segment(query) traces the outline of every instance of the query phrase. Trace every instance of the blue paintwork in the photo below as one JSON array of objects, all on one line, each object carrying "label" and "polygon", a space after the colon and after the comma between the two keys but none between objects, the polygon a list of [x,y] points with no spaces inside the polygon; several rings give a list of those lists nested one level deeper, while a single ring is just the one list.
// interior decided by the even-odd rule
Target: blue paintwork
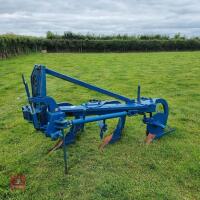
[{"label": "blue paintwork", "polygon": [[[151,98],[141,97],[140,84],[138,87],[137,96],[136,100],[123,96],[76,79],[66,75],[64,75],[49,69],[42,65],[35,65],[31,77],[32,98],[30,95],[29,89],[24,77],[22,76],[29,104],[22,107],[23,117],[28,121],[33,123],[34,127],[42,132],[53,140],[60,138],[64,138],[64,146],[75,142],[76,135],[84,129],[84,124],[90,122],[99,121],[100,133],[101,140],[107,128],[106,119],[119,118],[118,123],[112,137],[110,143],[113,143],[121,138],[127,115],[129,117],[137,115],[143,115],[143,121],[147,126],[147,133],[155,134],[157,139],[164,135],[164,130],[167,124],[168,114],[168,103],[163,99],[157,98],[153,99]],[[46,75],[50,75],[89,89],[101,93],[119,100],[121,101],[114,100],[106,101],[94,100],[75,106],[67,102],[58,103],[51,97],[47,97],[46,82]],[[159,103],[163,106],[163,112],[160,113],[156,112],[156,107]],[[69,129],[66,135],[63,137],[64,129]],[[69,116],[74,117],[74,119],[69,120]]]},{"label": "blue paintwork", "polygon": [[66,75],[61,74],[52,70],[46,68],[46,73],[53,76],[67,81],[75,84],[97,92],[107,95],[112,97],[126,102],[129,103],[133,102],[135,100],[132,100],[126,97],[109,91],[98,87],[87,83],[71,77]]}]

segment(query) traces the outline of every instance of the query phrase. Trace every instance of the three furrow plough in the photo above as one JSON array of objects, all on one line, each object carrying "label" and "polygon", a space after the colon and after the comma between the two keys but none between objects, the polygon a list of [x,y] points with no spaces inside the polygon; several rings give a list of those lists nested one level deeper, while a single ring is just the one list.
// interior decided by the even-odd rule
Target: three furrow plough
[{"label": "three furrow plough", "polygon": [[[146,142],[149,143],[153,140],[161,137],[167,133],[173,131],[173,129],[167,129],[168,111],[168,105],[165,99],[159,98],[151,98],[141,97],[140,92],[140,86],[138,86],[137,95],[137,99],[132,99],[87,83],[82,81],[49,69],[42,65],[35,65],[31,75],[31,83],[32,95],[31,95],[26,81],[23,75],[22,76],[29,104],[22,107],[23,115],[24,119],[32,123],[33,123],[34,128],[42,132],[53,140],[59,140],[50,151],[63,147],[64,153],[65,173],[67,173],[67,161],[66,146],[72,143],[74,143],[77,135],[84,130],[84,124],[91,122],[98,121],[100,129],[100,137],[103,141],[100,146],[101,150],[105,145],[113,143],[120,139],[122,135],[122,131],[125,125],[126,117],[132,117],[138,115],[143,115],[143,121],[146,125]],[[72,83],[103,94],[111,97],[117,100],[105,100],[103,101],[94,99],[80,105],[73,105],[67,102],[58,103],[51,97],[47,96],[46,83],[46,74]],[[117,126],[112,134],[104,137],[104,134],[107,130],[106,119],[118,118]],[[161,111],[157,111],[158,106],[162,108]],[[69,117],[73,117],[73,119],[69,119]]]}]

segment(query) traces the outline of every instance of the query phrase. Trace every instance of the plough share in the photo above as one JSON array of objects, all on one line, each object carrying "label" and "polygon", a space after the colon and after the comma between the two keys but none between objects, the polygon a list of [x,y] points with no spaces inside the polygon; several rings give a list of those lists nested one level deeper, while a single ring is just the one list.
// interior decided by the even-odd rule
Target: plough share
[{"label": "plough share", "polygon": [[[122,135],[122,131],[125,125],[126,117],[130,117],[138,115],[143,115],[143,121],[146,125],[146,143],[149,143],[156,139],[161,137],[167,133],[173,131],[173,128],[166,131],[168,116],[168,105],[165,99],[159,98],[151,98],[141,97],[140,92],[140,84],[138,87],[136,99],[132,99],[87,83],[82,81],[49,69],[42,65],[35,65],[31,75],[31,82],[32,96],[30,93],[27,82],[26,82],[23,74],[22,77],[26,92],[29,104],[22,107],[23,116],[25,120],[31,122],[36,130],[39,130],[45,134],[45,136],[49,137],[53,140],[58,140],[55,146],[49,151],[52,151],[63,146],[64,154],[65,173],[67,173],[67,161],[66,146],[75,142],[76,136],[84,130],[84,124],[91,122],[98,121],[100,129],[100,139],[104,141],[100,146],[101,150],[105,145],[113,143],[120,139]],[[73,105],[67,102],[58,103],[51,97],[47,96],[46,83],[46,75],[50,75],[64,80],[111,97],[118,100],[105,100],[103,101],[94,99],[80,105]],[[104,137],[104,134],[107,130],[106,119],[118,118],[117,126],[112,134]],[[161,111],[157,110],[158,106],[162,108]],[[73,119],[69,119],[68,117],[73,117]]]}]

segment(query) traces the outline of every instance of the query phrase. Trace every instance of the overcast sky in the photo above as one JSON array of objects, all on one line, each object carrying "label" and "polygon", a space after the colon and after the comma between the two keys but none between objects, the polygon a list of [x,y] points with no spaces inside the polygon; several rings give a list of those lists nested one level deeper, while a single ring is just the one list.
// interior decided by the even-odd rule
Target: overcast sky
[{"label": "overcast sky", "polygon": [[0,34],[7,33],[11,33],[30,35],[44,36],[48,30],[56,33],[61,34],[65,31],[70,31],[78,33],[115,34],[152,34],[156,33],[172,35],[179,32],[184,35],[191,36],[200,36],[200,0],[48,0],[44,1],[40,0],[0,0]]}]

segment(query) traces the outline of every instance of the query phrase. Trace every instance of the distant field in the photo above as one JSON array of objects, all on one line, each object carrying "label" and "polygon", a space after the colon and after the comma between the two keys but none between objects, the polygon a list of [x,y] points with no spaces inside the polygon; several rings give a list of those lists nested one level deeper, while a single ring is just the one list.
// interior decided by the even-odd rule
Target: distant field
[{"label": "distant field", "polygon": [[[166,53],[142,53],[74,54],[33,54],[26,56],[22,56],[0,61],[0,199],[80,199],[84,200],[91,199],[115,199],[119,200],[134,199],[200,199],[200,64],[200,52],[176,52]],[[99,141],[99,129],[96,123],[87,124],[84,134],[77,140],[76,144],[68,147],[69,160],[69,175],[64,176],[63,169],[63,152],[59,150],[49,155],[45,153],[55,143],[34,130],[32,126],[22,119],[21,106],[27,102],[21,79],[22,71],[28,80],[33,67],[36,63],[45,65],[61,72],[130,97],[136,97],[137,85],[140,81],[142,96],[164,98],[168,101],[170,109],[169,124],[176,128],[175,132],[148,146],[144,145],[145,129],[140,116],[128,119],[122,140],[106,148],[102,154],[98,149]],[[59,101],[66,101],[76,104],[95,98],[110,99],[110,98],[54,78],[48,78],[48,95],[54,97]],[[25,192],[16,191],[10,193],[9,186],[10,176],[20,173],[26,175],[27,185]],[[110,120],[109,133],[114,129],[115,121]]]}]

